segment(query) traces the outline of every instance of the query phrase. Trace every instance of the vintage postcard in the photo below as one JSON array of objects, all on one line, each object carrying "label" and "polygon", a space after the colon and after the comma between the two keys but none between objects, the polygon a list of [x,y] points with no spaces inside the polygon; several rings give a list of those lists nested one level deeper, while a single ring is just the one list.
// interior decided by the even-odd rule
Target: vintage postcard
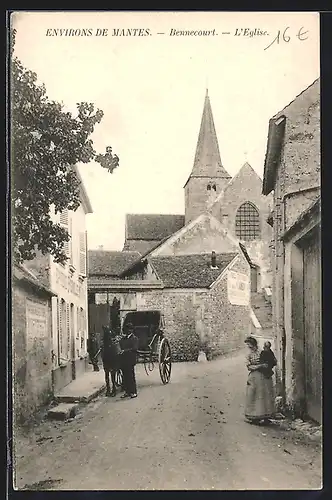
[{"label": "vintage postcard", "polygon": [[322,377],[320,197],[320,73],[319,13],[312,12],[113,12],[19,11],[9,14],[9,107],[11,186],[11,250],[12,328],[8,335],[12,348],[12,432],[9,437],[14,490],[272,490],[320,489],[322,485]]}]

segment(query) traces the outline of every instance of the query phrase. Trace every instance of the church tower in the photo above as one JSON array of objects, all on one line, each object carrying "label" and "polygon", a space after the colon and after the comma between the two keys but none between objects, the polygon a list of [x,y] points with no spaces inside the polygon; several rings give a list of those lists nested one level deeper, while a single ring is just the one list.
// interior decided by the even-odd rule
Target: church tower
[{"label": "church tower", "polygon": [[218,142],[209,97],[207,89],[206,93],[203,112],[196,150],[193,168],[191,173],[184,187],[185,191],[185,224],[196,218],[205,211],[209,203],[218,196],[228,183],[231,177],[224,168],[221,162]]}]

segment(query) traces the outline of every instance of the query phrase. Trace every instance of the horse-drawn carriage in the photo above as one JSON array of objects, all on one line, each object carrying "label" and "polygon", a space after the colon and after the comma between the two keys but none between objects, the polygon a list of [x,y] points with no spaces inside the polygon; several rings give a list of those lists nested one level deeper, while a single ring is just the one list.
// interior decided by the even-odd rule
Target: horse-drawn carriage
[{"label": "horse-drawn carriage", "polygon": [[[143,364],[147,375],[153,370],[156,363],[158,363],[160,377],[163,384],[167,384],[170,380],[172,363],[171,348],[168,340],[164,335],[164,319],[160,311],[156,310],[150,310],[148,311],[135,311],[127,313],[122,324],[122,333],[126,332],[129,324],[131,324],[133,332],[138,339],[137,362]],[[114,396],[116,393],[116,387],[123,387],[123,380],[121,366],[121,349],[120,345],[121,339],[116,332],[120,332],[120,322],[118,328],[103,326],[103,345],[102,350],[103,367],[105,372],[106,390],[106,394]],[[111,374],[113,390],[111,391],[109,378]]]},{"label": "horse-drawn carriage", "polygon": [[138,339],[137,361],[144,364],[144,367],[147,374],[153,370],[156,363],[158,363],[160,376],[162,383],[167,384],[170,380],[171,374],[172,358],[170,345],[168,339],[164,336],[165,325],[163,316],[159,310],[150,310],[148,311],[135,311],[127,313],[124,319],[122,328],[123,332],[129,322],[133,325],[134,334]]}]

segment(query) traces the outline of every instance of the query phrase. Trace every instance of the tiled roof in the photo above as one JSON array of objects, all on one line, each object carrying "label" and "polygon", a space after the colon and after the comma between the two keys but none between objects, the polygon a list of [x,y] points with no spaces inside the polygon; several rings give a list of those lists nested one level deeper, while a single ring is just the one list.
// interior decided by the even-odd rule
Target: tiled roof
[{"label": "tiled roof", "polygon": [[150,240],[159,241],[169,236],[183,227],[185,223],[185,219],[184,215],[160,214],[126,214],[126,240]]},{"label": "tiled roof", "polygon": [[13,278],[19,281],[24,281],[28,283],[34,287],[34,288],[46,293],[50,295],[56,295],[47,287],[29,270],[24,266],[20,264],[14,264],[13,269]]},{"label": "tiled roof", "polygon": [[211,253],[207,254],[180,255],[176,256],[160,256],[151,258],[151,262],[159,277],[167,288],[208,288],[218,277],[225,268],[234,258],[237,254],[233,253],[223,254],[216,254],[216,261],[218,269],[211,268]]},{"label": "tiled roof", "polygon": [[158,240],[126,240],[124,244],[123,250],[125,251],[138,252],[138,253],[143,255],[149,252],[157,246],[159,245],[160,241]]},{"label": "tiled roof", "polygon": [[126,268],[140,257],[140,253],[135,251],[134,252],[126,251],[121,252],[119,251],[90,250],[88,253],[88,268],[89,276],[112,276],[116,277],[120,275],[125,268]]}]

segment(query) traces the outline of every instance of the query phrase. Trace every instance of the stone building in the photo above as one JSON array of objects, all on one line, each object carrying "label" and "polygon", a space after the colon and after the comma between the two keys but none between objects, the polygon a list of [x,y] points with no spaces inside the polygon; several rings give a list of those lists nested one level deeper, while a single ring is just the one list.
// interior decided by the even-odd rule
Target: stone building
[{"label": "stone building", "polygon": [[13,407],[14,423],[22,423],[27,421],[41,405],[48,403],[52,395],[52,364],[50,355],[52,347],[52,325],[51,300],[53,293],[38,280],[28,269],[21,265],[14,265],[12,271],[12,362],[13,384]]},{"label": "stone building", "polygon": [[[237,346],[242,345],[244,330],[248,333],[254,330],[271,334],[271,314],[260,315],[260,311],[271,311],[270,294],[265,292],[271,286],[270,259],[270,242],[272,231],[266,220],[270,211],[270,197],[262,196],[262,181],[249,164],[245,163],[233,180],[222,163],[209,95],[206,93],[193,167],[184,187],[185,215],[127,214],[126,219],[126,237],[122,253],[137,251],[141,255],[136,263],[130,265],[119,275],[116,284],[112,278],[104,279],[103,290],[107,289],[107,297],[112,297],[111,281],[118,292],[124,286],[122,304],[126,300],[125,310],[128,310],[130,286],[135,292],[132,296],[132,307],[138,309],[146,307],[140,300],[138,281],[144,286],[151,286],[159,282],[163,291],[151,291],[151,296],[164,308],[174,324],[178,323],[178,336],[182,339],[184,334],[200,340],[205,350],[214,354],[225,352],[228,343],[230,349],[234,348],[234,342],[230,340],[232,333],[237,340]],[[185,281],[178,280],[179,286],[168,288],[169,280],[160,278],[155,258],[159,259],[167,266],[172,266],[172,273],[176,274],[174,266],[179,266],[179,273],[184,262],[190,261],[194,267],[201,265],[201,256],[208,260],[213,251],[222,261],[230,255],[235,255],[237,260],[243,263],[245,276],[250,275],[248,280],[241,274],[232,274],[236,287],[245,286],[243,293],[248,303],[232,304],[232,306],[243,308],[240,315],[234,314],[232,323],[227,323],[228,332],[219,329],[220,335],[229,340],[215,342],[211,333],[209,342],[202,340],[207,334],[198,333],[200,328],[194,320],[197,294],[179,285]],[[89,289],[94,295],[94,300],[99,300],[98,285],[95,274],[89,273]],[[226,317],[229,303],[224,297],[220,287],[216,286],[213,290],[219,293],[220,306]],[[179,357],[194,356],[191,352],[185,352],[182,341],[175,342],[175,332],[173,336]],[[175,307],[176,300],[170,299],[173,293],[187,304],[184,309]],[[244,309],[248,320],[243,320]],[[152,298],[148,302],[151,308],[153,304]],[[99,282],[99,293],[103,287]],[[206,297],[210,294],[204,291]],[[188,322],[183,315],[188,316]]]},{"label": "stone building", "polygon": [[273,228],[273,325],[278,344],[279,363],[282,369],[282,390],[287,406],[296,414],[301,415],[305,414],[321,423],[322,373],[321,313],[320,176],[320,80],[318,79],[270,120],[264,172],[263,194],[268,195],[273,192],[273,209],[268,220]]},{"label": "stone building", "polygon": [[55,263],[51,256],[38,254],[35,259],[25,264],[55,295],[52,299],[52,345],[50,353],[52,364],[53,387],[56,391],[67,385],[85,371],[88,365],[87,352],[88,322],[87,287],[87,244],[86,215],[92,212],[91,205],[77,168],[76,173],[80,181],[80,205],[76,211],[65,210],[61,213],[55,214],[51,208],[52,219],[67,229],[70,235],[70,240],[64,247],[69,260],[64,264]]},{"label": "stone building", "polygon": [[125,270],[118,281],[105,278],[97,283],[94,277],[89,278],[90,298],[96,292],[90,306],[90,330],[98,332],[101,328],[101,324],[96,325],[93,318],[102,318],[105,323],[110,313],[110,305],[115,297],[119,300],[122,317],[129,311],[160,310],[163,314],[166,327],[166,334],[171,344],[174,359],[179,361],[196,360],[200,350],[204,351],[209,359],[237,348],[243,344],[243,339],[250,329],[249,296],[250,268],[245,256],[233,247],[233,251],[221,254],[206,254],[150,255],[146,258],[139,259]]}]

